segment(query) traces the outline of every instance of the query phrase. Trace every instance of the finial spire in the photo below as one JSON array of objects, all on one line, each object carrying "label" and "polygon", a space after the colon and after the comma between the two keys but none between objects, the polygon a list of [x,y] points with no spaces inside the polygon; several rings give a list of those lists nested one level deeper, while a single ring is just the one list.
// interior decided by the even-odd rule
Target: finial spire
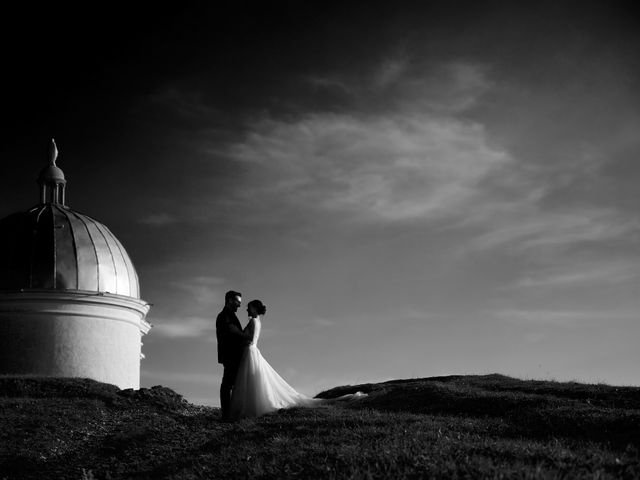
[{"label": "finial spire", "polygon": [[53,137],[50,142],[48,164],[40,173],[38,179],[38,183],[40,187],[40,203],[46,203],[57,204],[65,206],[65,196],[66,180],[63,171],[55,164],[58,156],[58,149]]},{"label": "finial spire", "polygon": [[58,155],[58,150],[54,139],[52,138],[51,137],[50,152],[50,165],[53,166],[57,166],[56,162]]}]

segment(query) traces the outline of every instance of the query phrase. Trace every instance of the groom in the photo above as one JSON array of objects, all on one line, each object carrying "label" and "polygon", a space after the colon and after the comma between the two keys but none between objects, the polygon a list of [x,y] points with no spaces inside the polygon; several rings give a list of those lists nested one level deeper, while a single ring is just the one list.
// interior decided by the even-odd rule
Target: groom
[{"label": "groom", "polygon": [[250,335],[243,332],[241,324],[236,315],[236,313],[242,302],[242,296],[240,292],[232,291],[228,291],[225,295],[225,305],[222,311],[218,315],[216,321],[216,333],[218,348],[218,363],[223,364],[224,368],[223,376],[220,389],[220,397],[222,420],[228,420],[232,389],[235,383],[235,379],[243,352],[244,347],[251,342]]}]

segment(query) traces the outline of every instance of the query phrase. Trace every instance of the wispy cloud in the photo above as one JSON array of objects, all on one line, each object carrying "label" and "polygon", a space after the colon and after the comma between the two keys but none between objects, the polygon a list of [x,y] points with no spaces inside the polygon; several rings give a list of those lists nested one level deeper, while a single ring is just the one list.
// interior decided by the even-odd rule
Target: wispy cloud
[{"label": "wispy cloud", "polygon": [[583,263],[559,265],[532,273],[520,279],[514,286],[518,288],[558,288],[567,287],[571,288],[598,285],[607,286],[636,279],[640,276],[640,266],[638,262],[622,261],[599,261],[588,264]]},{"label": "wispy cloud", "polygon": [[519,218],[512,216],[497,217],[493,219],[494,225],[485,233],[479,235],[472,239],[467,246],[472,249],[480,250],[501,247],[508,247],[519,250],[527,250],[539,248],[560,248],[577,244],[583,242],[601,242],[609,240],[613,240],[640,229],[640,222],[636,219],[623,216],[612,210],[594,207],[589,209],[577,209],[573,211],[559,212],[535,210],[527,213],[522,212],[523,217]]},{"label": "wispy cloud", "polygon": [[178,281],[171,281],[171,286],[189,296],[190,311],[211,311],[212,308],[220,305],[223,301],[226,285],[226,279],[221,277],[200,275],[182,278]]},{"label": "wispy cloud", "polygon": [[353,108],[341,111],[317,111],[290,117],[282,117],[266,114],[247,122],[245,137],[227,146],[226,156],[238,162],[246,173],[244,195],[236,198],[240,204],[249,205],[257,218],[265,219],[271,211],[284,212],[327,213],[347,216],[350,220],[382,222],[465,218],[474,214],[471,209],[485,193],[483,184],[489,176],[496,175],[514,161],[507,152],[491,143],[484,125],[459,115],[475,104],[491,87],[484,68],[474,64],[457,62],[425,66],[416,62],[405,52],[385,58],[366,74],[316,76],[307,80],[316,88],[338,89],[353,100]]},{"label": "wispy cloud", "polygon": [[203,338],[209,341],[215,341],[215,319],[211,317],[200,317],[188,316],[184,317],[174,317],[170,318],[162,317],[153,317],[153,333],[159,337],[170,338]]},{"label": "wispy cloud", "polygon": [[246,164],[255,177],[251,181],[250,199],[261,204],[286,203],[313,210],[319,209],[350,214],[359,219],[385,220],[430,219],[462,214],[477,192],[477,186],[483,178],[509,160],[505,153],[492,148],[487,144],[483,128],[477,124],[416,114],[377,116],[360,116],[341,114],[312,114],[291,122],[266,117],[253,124],[245,140],[232,146],[229,153],[235,159]]},{"label": "wispy cloud", "polygon": [[350,95],[352,91],[351,87],[337,76],[332,76],[326,75],[322,76],[318,75],[309,75],[304,77],[305,81],[315,89],[324,89],[331,90]]},{"label": "wispy cloud", "polygon": [[413,108],[436,113],[452,115],[463,113],[476,106],[481,98],[491,90],[494,85],[487,73],[487,69],[483,66],[469,63],[453,61],[425,71],[419,68],[413,70],[411,75],[407,75],[402,84],[399,85],[398,94],[406,108],[413,106]]},{"label": "wispy cloud", "polygon": [[549,326],[568,328],[592,325],[603,325],[611,321],[636,319],[638,315],[637,312],[627,311],[614,311],[548,310],[506,309],[493,312],[494,317],[514,324],[521,325],[540,326],[544,327]]},{"label": "wispy cloud", "polygon": [[409,59],[405,56],[396,56],[385,59],[379,66],[372,77],[373,86],[378,89],[384,89],[402,80],[409,67]]},{"label": "wispy cloud", "polygon": [[[200,127],[191,148],[209,156],[216,162],[232,160],[242,173],[233,179],[238,188],[223,196],[215,195],[185,208],[180,219],[167,213],[152,213],[139,221],[143,224],[156,227],[168,226],[179,221],[205,223],[214,219],[220,221],[222,203],[239,213],[236,224],[273,218],[285,219],[294,210],[300,218],[318,211],[365,221],[427,220],[463,215],[474,202],[482,180],[511,160],[506,152],[492,145],[482,123],[460,118],[459,114],[474,105],[491,87],[485,67],[455,60],[439,64],[422,64],[405,51],[396,51],[369,68],[357,71],[308,75],[301,80],[305,88],[338,90],[353,108],[328,111],[319,110],[284,116],[266,111],[252,118],[245,117],[245,136],[221,141],[215,132],[219,127],[215,109],[207,104],[204,93],[175,85],[163,88],[147,99],[147,105],[168,108],[175,114],[197,120]],[[218,208],[210,208],[213,200]]]},{"label": "wispy cloud", "polygon": [[381,108],[388,112],[392,111],[419,112],[435,115],[453,115],[461,113],[475,106],[479,100],[492,88],[493,82],[489,79],[486,66],[473,63],[458,61],[424,64],[419,57],[404,50],[386,57],[369,69],[357,72],[345,72],[306,76],[306,81],[314,90],[322,89],[342,95],[362,111],[375,111]]}]

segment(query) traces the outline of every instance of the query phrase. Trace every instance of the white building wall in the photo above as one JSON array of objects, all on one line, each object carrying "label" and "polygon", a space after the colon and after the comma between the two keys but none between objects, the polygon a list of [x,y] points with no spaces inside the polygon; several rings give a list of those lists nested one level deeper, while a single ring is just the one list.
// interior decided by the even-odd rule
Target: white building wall
[{"label": "white building wall", "polygon": [[142,301],[128,297],[88,292],[27,291],[0,294],[0,374],[28,374],[63,377],[85,377],[116,385],[121,388],[139,388],[140,378],[141,336],[149,331],[150,325],[144,320],[150,306]]}]

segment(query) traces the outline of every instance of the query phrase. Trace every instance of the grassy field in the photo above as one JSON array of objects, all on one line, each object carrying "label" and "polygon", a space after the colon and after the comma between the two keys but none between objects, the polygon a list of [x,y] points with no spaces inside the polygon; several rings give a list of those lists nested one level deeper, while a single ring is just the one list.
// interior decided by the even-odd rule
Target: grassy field
[{"label": "grassy field", "polygon": [[370,395],[357,401],[311,409],[296,408],[232,424],[219,422],[219,409],[188,404],[180,395],[163,387],[130,391],[84,379],[48,379],[28,377],[0,377],[0,479],[87,479],[146,478],[179,479],[218,478],[394,478],[552,478],[640,478],[640,388],[519,380],[499,375],[454,376],[404,380],[336,388],[319,395],[328,398],[360,390]]}]

